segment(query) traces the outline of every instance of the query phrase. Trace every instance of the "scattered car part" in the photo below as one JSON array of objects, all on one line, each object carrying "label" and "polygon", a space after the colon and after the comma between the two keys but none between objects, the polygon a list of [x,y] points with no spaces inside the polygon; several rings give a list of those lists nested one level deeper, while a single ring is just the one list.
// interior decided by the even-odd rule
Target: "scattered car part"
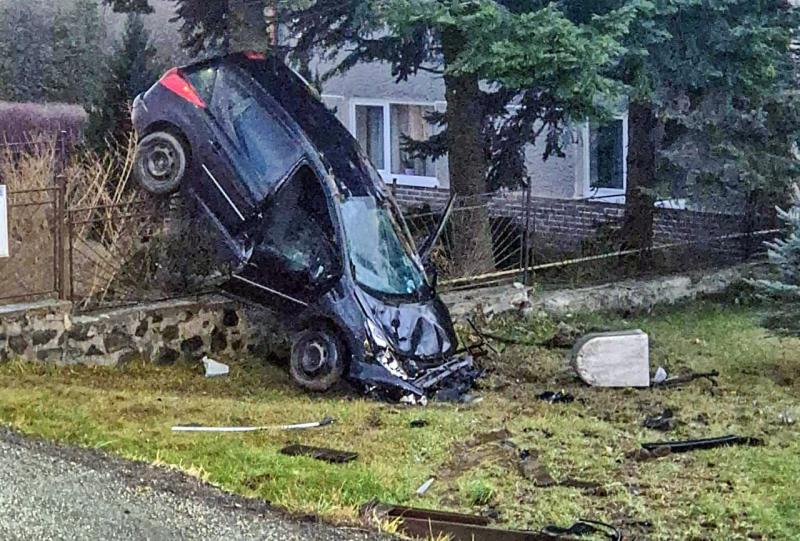
[{"label": "scattered car part", "polygon": [[616,541],[621,541],[622,537],[621,532],[613,526],[601,522],[584,519],[580,519],[579,521],[569,528],[563,528],[556,526],[549,526],[543,529],[542,533],[558,536],[568,535],[571,536],[582,536],[598,534],[604,534],[609,540]]},{"label": "scattered car part", "polygon": [[687,374],[666,379],[659,383],[654,383],[653,387],[661,388],[668,387],[672,387],[692,382],[699,379],[708,379],[714,387],[718,386],[717,378],[721,375],[716,369],[710,372],[692,372]]},{"label": "scattered car part", "polygon": [[665,432],[674,429],[677,422],[671,409],[666,409],[658,415],[649,416],[644,420],[643,425],[646,428],[659,431],[663,431]]},{"label": "scattered car part", "polygon": [[430,478],[421,485],[416,491],[416,495],[419,496],[423,496],[429,489],[432,485],[435,480],[435,478]]},{"label": "scattered car part", "polygon": [[628,331],[590,334],[585,336],[576,343],[572,353],[572,361],[577,374],[586,384],[596,387],[623,387],[650,388],[649,336],[641,330]]},{"label": "scattered car part", "polygon": [[662,383],[667,380],[668,376],[666,370],[662,367],[658,367],[657,371],[653,378],[653,386],[658,385]]},{"label": "scattered car part", "polygon": [[292,445],[281,449],[280,453],[289,456],[307,456],[319,460],[337,464],[341,464],[353,461],[359,456],[354,452],[341,451],[325,448],[312,447],[303,445]]},{"label": "scattered car part", "polygon": [[652,453],[663,448],[669,449],[670,453],[682,453],[697,450],[703,450],[735,445],[758,446],[762,445],[763,441],[759,438],[735,436],[724,436],[726,437],[693,440],[650,443],[643,444],[642,448]]},{"label": "scattered car part", "polygon": [[320,421],[306,423],[287,425],[275,425],[256,427],[213,427],[193,426],[189,425],[185,426],[176,426],[172,427],[172,432],[251,432],[277,430],[288,431],[318,428],[331,425],[336,421],[330,417],[326,417]]},{"label": "scattered car part", "polygon": [[555,392],[551,391],[547,391],[535,396],[539,400],[548,402],[552,404],[561,403],[571,403],[575,401],[575,397],[571,394],[561,391]]},{"label": "scattered car part", "polygon": [[236,53],[169,70],[159,82],[134,100],[132,118],[139,142],[134,173],[145,190],[161,196],[179,190],[207,222],[205,231],[215,239],[216,255],[227,279],[220,286],[230,297],[274,310],[295,337],[290,370],[297,384],[313,391],[328,391],[342,376],[365,392],[390,400],[423,403],[445,388],[450,398],[474,383],[473,350],[456,356],[458,342],[448,310],[437,294],[435,276],[427,275],[425,261],[443,230],[453,206],[452,199],[435,230],[418,250],[398,207],[376,168],[368,160],[354,138],[300,77],[274,55]]},{"label": "scattered car part", "polygon": [[229,366],[223,363],[218,362],[205,356],[202,360],[204,366],[205,372],[205,376],[209,378],[228,375],[230,371]]},{"label": "scattered car part", "polygon": [[409,537],[427,539],[445,538],[456,541],[565,541],[571,538],[565,536],[540,532],[516,530],[508,530],[490,527],[490,520],[486,517],[387,505],[372,502],[362,507],[362,514],[368,520],[389,521],[396,525],[399,532]]}]

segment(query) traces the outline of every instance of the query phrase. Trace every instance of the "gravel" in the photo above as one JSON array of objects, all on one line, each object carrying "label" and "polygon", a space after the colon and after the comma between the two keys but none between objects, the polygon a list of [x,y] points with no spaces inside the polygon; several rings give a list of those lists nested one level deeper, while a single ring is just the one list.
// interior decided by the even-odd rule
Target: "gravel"
[{"label": "gravel", "polygon": [[179,472],[114,458],[97,451],[72,448],[24,438],[12,432],[0,430],[0,539],[44,541],[49,540],[245,540],[376,541],[389,539],[378,534],[354,529],[335,528],[308,518],[304,520],[289,517],[262,501],[250,500],[223,492]]}]

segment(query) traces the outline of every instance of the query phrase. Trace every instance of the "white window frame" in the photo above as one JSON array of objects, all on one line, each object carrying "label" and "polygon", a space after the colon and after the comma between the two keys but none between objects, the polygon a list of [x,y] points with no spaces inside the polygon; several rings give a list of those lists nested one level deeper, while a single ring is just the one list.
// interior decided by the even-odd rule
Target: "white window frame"
[{"label": "white window frame", "polygon": [[10,256],[9,251],[8,214],[8,197],[7,186],[0,184],[0,258],[7,258]]},{"label": "white window frame", "polygon": [[391,184],[396,180],[397,184],[417,187],[438,188],[442,185],[438,177],[395,174],[391,173],[392,161],[391,134],[392,130],[391,121],[391,105],[405,105],[427,107],[435,110],[437,104],[428,102],[361,98],[350,99],[349,115],[350,131],[357,139],[356,107],[361,106],[382,107],[384,123],[384,145],[383,143],[385,169],[379,171],[386,184]]},{"label": "white window frame", "polygon": [[583,188],[584,197],[591,197],[602,198],[603,201],[614,203],[625,203],[625,196],[627,192],[628,172],[629,128],[629,115],[627,111],[624,113],[613,116],[614,120],[622,120],[623,124],[622,136],[623,156],[623,186],[621,189],[611,188],[592,188],[591,183],[591,125],[588,121],[582,124],[583,151],[582,153],[583,165]]}]

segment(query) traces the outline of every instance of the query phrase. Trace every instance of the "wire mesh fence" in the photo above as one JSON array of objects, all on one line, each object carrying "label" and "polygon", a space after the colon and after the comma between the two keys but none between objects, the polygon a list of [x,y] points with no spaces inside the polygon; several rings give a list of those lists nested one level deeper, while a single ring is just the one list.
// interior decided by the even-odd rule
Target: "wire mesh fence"
[{"label": "wire mesh fence", "polygon": [[[623,231],[625,216],[625,202],[618,197],[613,200],[558,199],[535,197],[527,190],[497,192],[458,199],[451,220],[434,252],[434,263],[446,288],[469,288],[483,285],[517,281],[529,284],[534,282],[545,287],[587,285],[629,278],[724,267],[765,255],[764,243],[779,234],[774,212],[767,210],[754,211],[732,204],[713,209],[685,204],[659,204],[653,211],[651,244],[645,249],[630,247]],[[406,218],[416,239],[425,238],[442,214],[442,197],[437,192],[404,190],[396,194],[405,211]]]}]

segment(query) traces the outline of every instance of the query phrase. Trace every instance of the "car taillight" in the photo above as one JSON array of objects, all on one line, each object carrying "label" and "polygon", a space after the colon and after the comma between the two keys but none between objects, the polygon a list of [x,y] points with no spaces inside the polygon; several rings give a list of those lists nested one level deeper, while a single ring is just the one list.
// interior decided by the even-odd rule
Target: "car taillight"
[{"label": "car taillight", "polygon": [[198,94],[194,87],[185,79],[177,68],[173,68],[166,73],[161,79],[159,83],[169,90],[198,107],[202,108],[206,108],[206,104]]},{"label": "car taillight", "polygon": [[257,61],[261,61],[266,60],[267,57],[265,53],[254,51],[246,51],[242,54],[249,60]]}]

